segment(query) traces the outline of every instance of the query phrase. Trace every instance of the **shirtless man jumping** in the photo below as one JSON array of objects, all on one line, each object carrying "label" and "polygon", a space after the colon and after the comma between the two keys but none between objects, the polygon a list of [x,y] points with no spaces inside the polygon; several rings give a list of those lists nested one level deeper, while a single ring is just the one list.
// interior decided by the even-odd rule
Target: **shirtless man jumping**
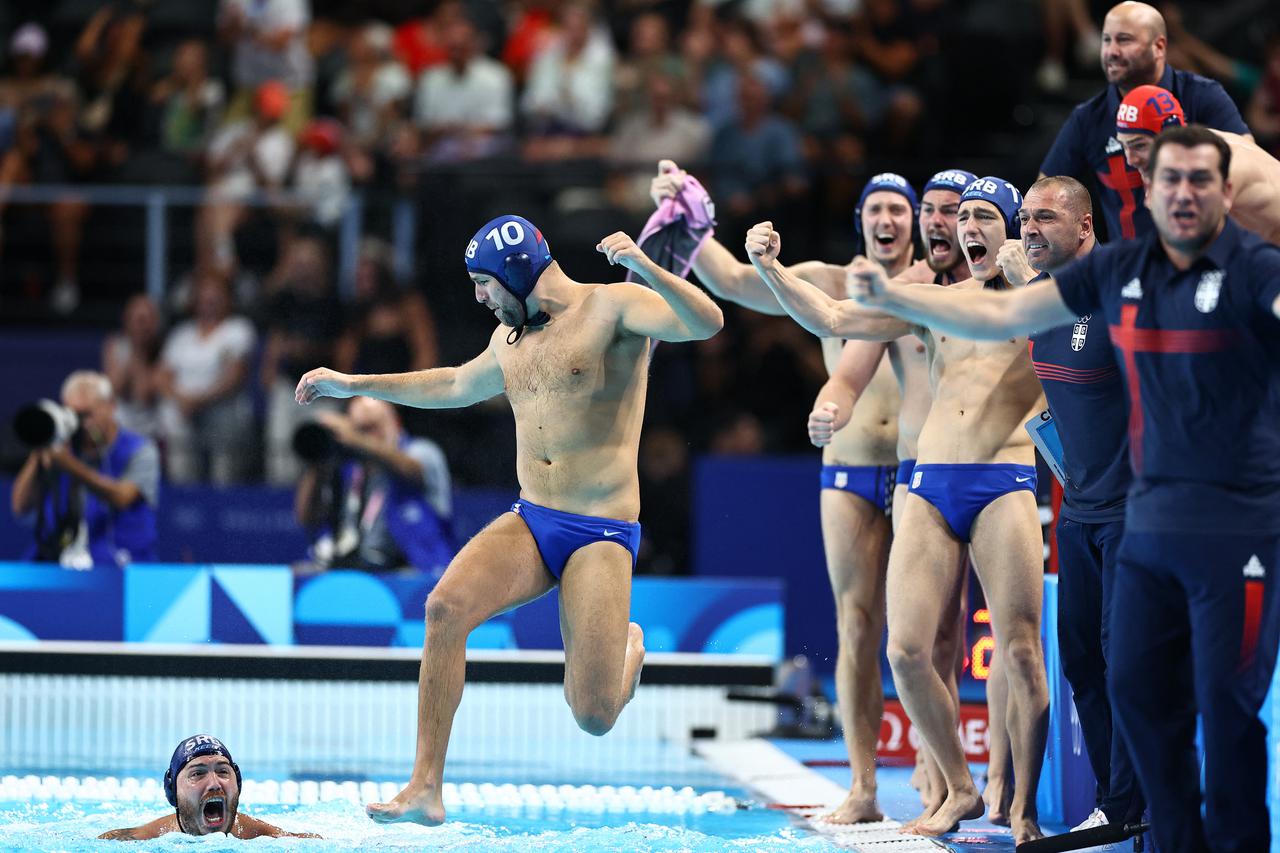
[{"label": "shirtless man jumping", "polygon": [[[1280,162],[1246,136],[1210,128],[1227,143],[1231,151],[1230,181],[1234,189],[1229,215],[1240,225],[1271,243],[1280,244]],[[1158,86],[1146,85],[1131,90],[1118,107],[1116,119],[1116,138],[1123,148],[1128,165],[1147,175],[1147,165],[1156,136],[1166,128],[1185,126],[1186,120],[1181,103],[1171,92]]]},{"label": "shirtless man jumping", "polygon": [[647,386],[650,339],[673,342],[706,339],[724,324],[720,308],[697,287],[659,268],[622,232],[605,237],[597,247],[609,260],[639,274],[652,289],[633,284],[584,284],[571,280],[554,260],[541,233],[522,217],[504,214],[482,227],[467,247],[465,259],[477,300],[500,321],[484,352],[464,365],[402,374],[351,376],[320,367],[302,376],[295,395],[302,405],[321,397],[369,396],[421,408],[459,408],[505,393],[515,416],[520,499],[463,547],[427,599],[425,643],[420,676],[415,768],[407,786],[388,804],[368,804],[367,814],[377,822],[411,821],[434,826],[446,819],[440,790],[449,735],[464,683],[466,638],[473,629],[492,616],[538,598],[558,585],[565,654],[565,697],[581,729],[598,736],[610,730],[637,687],[644,655],[642,631],[628,620],[631,575],[640,538],[637,456]]},{"label": "shirtless man jumping", "polygon": [[[820,509],[827,568],[836,606],[838,649],[835,681],[852,778],[848,798],[824,819],[837,824],[883,820],[876,798],[875,760],[884,700],[878,653],[884,629],[884,581],[892,530],[887,516],[899,460],[914,458],[916,437],[930,402],[921,341],[911,335],[893,343],[847,342],[835,337],[821,337],[822,352],[830,377],[819,392],[807,422],[811,442],[823,449]],[[864,188],[854,218],[855,229],[866,239],[868,255],[890,275],[926,282],[912,263],[916,193],[901,175],[884,174],[873,177]],[[693,271],[712,294],[764,314],[783,316],[787,314],[756,273],[714,238],[708,238],[694,262]],[[845,267],[813,261],[796,265],[792,272],[834,298],[844,298]],[[656,204],[680,191],[685,174],[671,161],[662,161],[651,189]]]},{"label": "shirtless man jumping", "polygon": [[[816,334],[875,340],[895,339],[910,332],[921,334],[928,346],[934,399],[919,439],[919,455],[900,525],[911,534],[898,539],[890,557],[888,584],[889,656],[900,697],[944,773],[948,797],[934,814],[903,829],[919,834],[938,835],[951,831],[959,821],[982,816],[984,804],[967,767],[946,687],[933,666],[932,651],[944,607],[937,590],[951,588],[965,544],[970,544],[992,615],[993,628],[1005,662],[1009,688],[1007,715],[1017,784],[1009,813],[1015,843],[1041,837],[1035,800],[1046,735],[1048,698],[1039,628],[1041,611],[1042,542],[1035,497],[1034,450],[1022,425],[1044,402],[1023,337],[997,343],[978,343],[931,331],[829,296],[777,265],[780,236],[767,221],[750,229],[746,248],[761,277],[792,316]],[[1020,195],[1008,182],[991,177],[978,179],[962,194],[958,220],[962,245],[974,278],[949,288],[965,290],[1002,285],[995,253],[1008,237],[1017,235]]]}]

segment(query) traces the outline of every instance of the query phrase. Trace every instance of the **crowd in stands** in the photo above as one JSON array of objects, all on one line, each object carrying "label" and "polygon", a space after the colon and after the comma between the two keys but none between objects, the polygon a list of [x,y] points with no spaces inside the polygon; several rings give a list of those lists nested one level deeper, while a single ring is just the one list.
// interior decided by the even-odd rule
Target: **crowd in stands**
[{"label": "crowd in stands", "polygon": [[[782,221],[797,257],[848,258],[854,250],[850,216],[864,178],[888,163],[914,178],[944,153],[998,150],[1018,103],[1051,100],[1081,76],[1097,78],[1098,11],[1085,0],[1044,0],[1028,26],[1008,20],[1007,57],[963,44],[989,4],[935,0],[457,0],[369,5],[303,0],[183,0],[190,19],[176,23],[155,2],[116,0],[71,25],[56,4],[0,26],[0,309],[103,326],[121,319],[104,344],[100,369],[112,380],[126,427],[159,440],[169,480],[294,484],[301,469],[288,444],[303,415],[291,393],[299,373],[321,363],[356,372],[394,372],[457,362],[477,352],[487,317],[475,310],[461,274],[461,243],[479,221],[507,208],[546,220],[553,249],[590,260],[595,240],[619,226],[635,232],[653,207],[647,188],[658,158],[672,158],[701,176],[711,189],[727,246],[760,217]],[[726,332],[698,345],[657,349],[641,466],[648,524],[663,542],[648,566],[679,571],[690,453],[800,452],[808,448],[802,419],[824,375],[816,342],[792,322],[729,308]],[[106,184],[203,186],[208,193],[188,218],[174,217],[165,298],[144,297],[139,265],[115,273],[110,247],[88,245],[116,214],[71,192],[45,204],[7,201],[8,187]],[[1219,78],[1240,103],[1261,145],[1280,151],[1280,36],[1274,34],[1244,61],[1213,45],[1168,5],[1173,64]],[[434,421],[460,483],[506,482],[511,469],[504,410],[484,408]],[[365,233],[347,281],[338,267],[338,231],[350,198],[366,200]],[[382,199],[410,199],[419,212],[408,264],[396,259]],[[996,90],[959,94],[973,64],[1006,69]],[[1032,176],[1044,145],[1036,143],[1010,171]],[[964,104],[1013,92],[978,113]],[[405,413],[410,432],[424,431],[416,413]],[[129,251],[140,257],[140,218]],[[1065,109],[1040,130],[1052,136]]]}]

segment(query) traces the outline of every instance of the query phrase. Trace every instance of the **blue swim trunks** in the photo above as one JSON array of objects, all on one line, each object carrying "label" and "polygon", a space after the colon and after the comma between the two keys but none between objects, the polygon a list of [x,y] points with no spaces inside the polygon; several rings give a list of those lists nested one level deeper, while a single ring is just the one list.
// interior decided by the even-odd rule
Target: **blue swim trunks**
[{"label": "blue swim trunks", "polygon": [[894,485],[910,486],[912,473],[916,464],[916,459],[900,460],[898,467]]},{"label": "blue swim trunks", "polygon": [[547,508],[520,498],[512,504],[511,511],[522,518],[532,534],[544,562],[552,575],[559,580],[569,559],[578,549],[598,541],[613,542],[631,552],[634,571],[641,538],[641,527],[639,523],[576,514]]},{"label": "blue swim trunks", "polygon": [[880,509],[887,512],[890,506],[894,483],[895,468],[891,466],[844,466],[823,464],[820,476],[821,488],[839,490],[856,494]]},{"label": "blue swim trunks", "polygon": [[962,541],[969,542],[973,522],[983,509],[998,498],[1013,491],[1026,490],[1035,494],[1037,483],[1035,467],[1013,464],[916,464],[911,477],[910,492],[926,500],[940,512],[956,537]]}]

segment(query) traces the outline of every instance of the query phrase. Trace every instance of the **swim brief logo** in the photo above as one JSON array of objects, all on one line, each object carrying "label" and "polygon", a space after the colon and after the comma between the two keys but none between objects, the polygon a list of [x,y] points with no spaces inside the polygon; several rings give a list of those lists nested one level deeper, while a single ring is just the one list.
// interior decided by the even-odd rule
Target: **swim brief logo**
[{"label": "swim brief logo", "polygon": [[1031,476],[1027,476],[1017,477],[1016,475],[1015,480],[1016,483],[1025,483],[1031,480]]},{"label": "swim brief logo", "polygon": [[1266,570],[1255,553],[1250,559],[1243,568],[1243,575],[1245,578],[1262,579],[1266,578]]},{"label": "swim brief logo", "polygon": [[622,531],[602,530],[602,534],[606,537],[618,536],[622,535]]},{"label": "swim brief logo", "polygon": [[1074,324],[1071,339],[1071,347],[1073,351],[1080,352],[1084,347],[1088,329],[1088,322],[1092,315],[1084,315]]},{"label": "swim brief logo", "polygon": [[1143,295],[1140,279],[1136,277],[1127,282],[1120,292],[1121,297],[1125,299],[1141,299]]},{"label": "swim brief logo", "polygon": [[845,489],[848,484],[848,473],[844,471],[839,471],[835,473],[834,480],[834,486],[838,489]]},{"label": "swim brief logo", "polygon": [[916,471],[913,476],[911,488],[916,489],[920,488],[922,477],[922,472]]},{"label": "swim brief logo", "polygon": [[1217,306],[1225,272],[1221,270],[1211,270],[1203,273],[1197,286],[1194,297],[1194,304],[1197,310],[1206,314],[1212,312]]}]

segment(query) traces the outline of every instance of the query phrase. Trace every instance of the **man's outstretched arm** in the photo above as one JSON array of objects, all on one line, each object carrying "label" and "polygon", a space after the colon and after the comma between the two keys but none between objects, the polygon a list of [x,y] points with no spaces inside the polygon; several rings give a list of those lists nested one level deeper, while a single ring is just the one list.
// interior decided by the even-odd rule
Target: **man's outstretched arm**
[{"label": "man's outstretched arm", "polygon": [[790,316],[815,336],[878,341],[889,341],[913,332],[913,326],[900,318],[874,310],[868,310],[847,299],[841,300],[834,299],[818,287],[803,280],[777,263],[781,237],[769,221],[755,225],[748,233],[746,243],[747,253],[758,274]]},{"label": "man's outstretched arm", "polygon": [[397,374],[351,375],[321,367],[311,370],[300,379],[295,392],[297,402],[306,406],[322,395],[337,398],[367,396],[417,408],[463,408],[495,396],[504,390],[503,374],[492,349],[500,327],[486,350],[474,359],[458,367],[437,368]]},{"label": "man's outstretched arm", "polygon": [[887,280],[882,269],[871,262],[859,258],[850,269],[850,295],[862,305],[892,314],[935,331],[978,340],[993,340],[1026,335],[1071,323],[1077,318],[1062,299],[1056,282],[1051,278],[1036,284],[1007,291],[943,288],[929,285],[907,284]]}]

